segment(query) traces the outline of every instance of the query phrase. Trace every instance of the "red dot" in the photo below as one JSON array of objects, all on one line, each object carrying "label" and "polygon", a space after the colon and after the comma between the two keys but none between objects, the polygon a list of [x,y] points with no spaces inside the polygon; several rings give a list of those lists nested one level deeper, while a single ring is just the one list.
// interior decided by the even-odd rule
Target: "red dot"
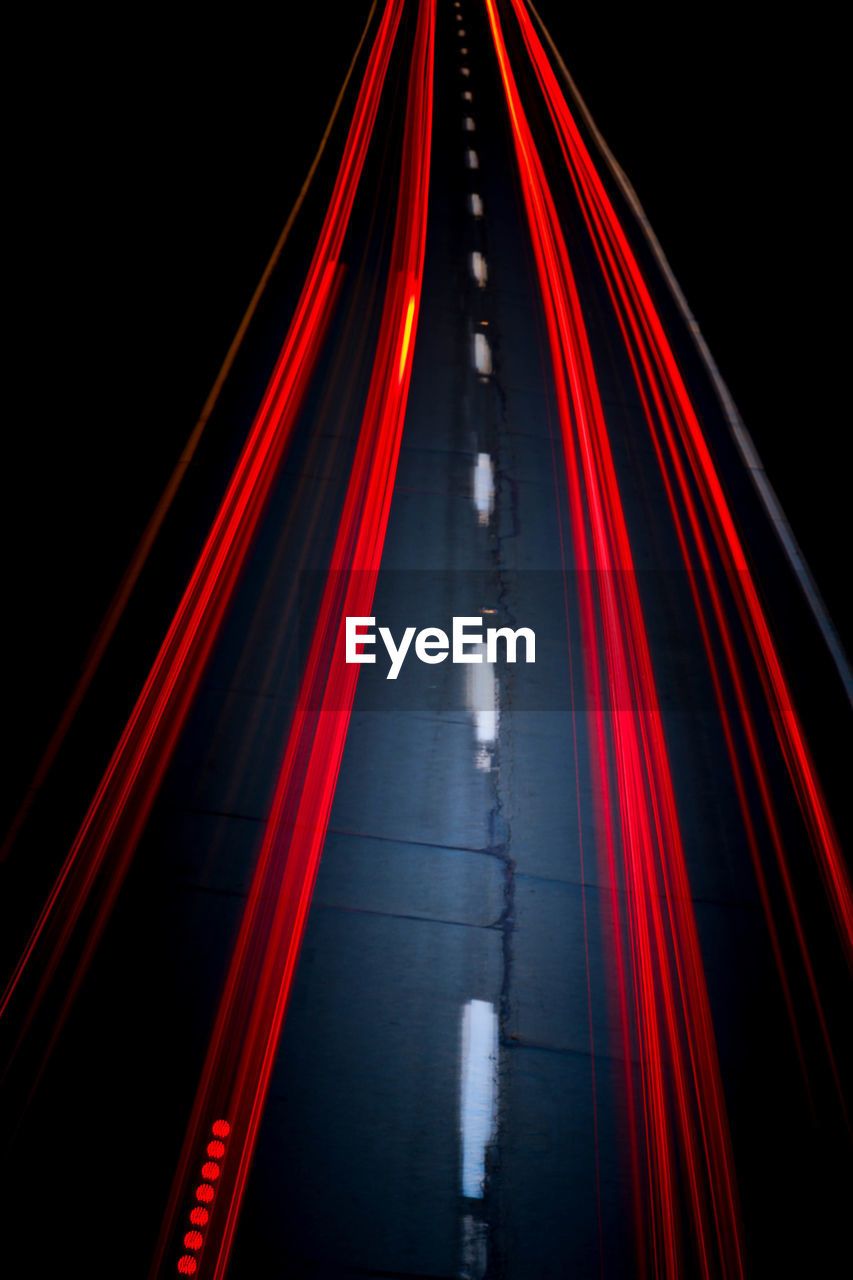
[{"label": "red dot", "polygon": [[211,1141],[207,1147],[207,1154],[214,1159],[221,1159],[225,1151],[225,1144],[220,1141]]},{"label": "red dot", "polygon": [[203,1243],[203,1236],[201,1232],[194,1230],[186,1233],[184,1240],[185,1248],[196,1251],[200,1249]]},{"label": "red dot", "polygon": [[190,1213],[190,1222],[195,1226],[203,1226],[207,1224],[209,1217],[207,1210],[196,1206]]},{"label": "red dot", "polygon": [[227,1138],[231,1130],[230,1124],[224,1120],[217,1120],[212,1126],[212,1132],[215,1137],[220,1138]]},{"label": "red dot", "polygon": [[202,1167],[202,1176],[209,1181],[213,1182],[220,1176],[220,1166],[214,1162],[207,1162]]},{"label": "red dot", "polygon": [[198,1186],[196,1192],[196,1197],[202,1204],[208,1204],[214,1199],[214,1188],[210,1185],[205,1183]]},{"label": "red dot", "polygon": [[196,1273],[198,1265],[196,1259],[188,1255],[184,1255],[179,1260],[177,1266],[178,1273],[182,1275],[192,1275]]}]

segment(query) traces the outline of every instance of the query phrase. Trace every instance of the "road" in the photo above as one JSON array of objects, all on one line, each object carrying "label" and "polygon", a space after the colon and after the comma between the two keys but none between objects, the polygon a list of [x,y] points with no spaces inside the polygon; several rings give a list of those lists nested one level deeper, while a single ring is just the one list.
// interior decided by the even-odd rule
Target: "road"
[{"label": "road", "polygon": [[[849,828],[849,704],[826,618],[808,597],[662,267],[547,51],[547,39],[519,3],[391,2],[377,7],[316,209],[317,249],[275,274],[193,465],[107,661],[7,857],[4,1014],[7,1244],[23,1274],[375,1277],[840,1275],[848,1255],[851,899],[842,847]],[[425,662],[410,652],[393,682],[381,647],[374,665],[343,662],[343,620],[370,615],[397,640],[408,627],[451,630],[454,617],[535,632],[536,661]]]}]

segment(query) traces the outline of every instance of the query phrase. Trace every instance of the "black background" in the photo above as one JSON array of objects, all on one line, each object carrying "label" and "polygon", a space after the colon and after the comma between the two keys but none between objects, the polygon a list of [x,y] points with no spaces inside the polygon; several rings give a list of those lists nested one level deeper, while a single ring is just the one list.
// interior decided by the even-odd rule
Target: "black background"
[{"label": "black background", "polygon": [[[3,540],[7,716],[24,757],[44,742],[96,626],[193,423],[317,147],[369,6],[361,0],[348,6],[284,6],[274,14],[242,5],[221,18],[206,10],[123,9],[106,19],[74,12],[28,18],[9,48],[15,83],[6,157],[12,348],[5,398]],[[776,10],[750,18],[747,5],[684,9],[675,24],[661,13],[542,1],[540,10],[609,144],[634,185],[754,439],[849,648],[847,603],[848,481],[844,453],[848,436],[843,175],[845,149],[840,32],[829,26],[780,25]]]}]

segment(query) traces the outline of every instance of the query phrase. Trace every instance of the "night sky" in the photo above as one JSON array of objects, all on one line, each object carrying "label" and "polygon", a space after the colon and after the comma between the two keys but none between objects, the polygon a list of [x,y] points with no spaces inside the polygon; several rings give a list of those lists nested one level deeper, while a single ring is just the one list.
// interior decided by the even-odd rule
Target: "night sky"
[{"label": "night sky", "polygon": [[[9,56],[20,79],[6,161],[13,226],[6,245],[13,276],[10,304],[16,333],[7,406],[4,535],[7,671],[13,673],[9,721],[17,726],[23,756],[45,739],[91,635],[181,449],[315,151],[369,6],[359,0],[349,6],[283,6],[280,19],[242,6],[217,26],[209,11],[198,10],[199,24],[148,8],[103,21],[66,11],[57,26],[31,17]],[[837,315],[842,209],[839,172],[844,152],[840,34],[831,30],[743,24],[735,5],[685,9],[676,27],[638,7],[634,13],[542,0],[541,11],[611,148],[631,178],[754,439],[847,644],[848,472],[841,459],[847,435],[846,356]]]}]

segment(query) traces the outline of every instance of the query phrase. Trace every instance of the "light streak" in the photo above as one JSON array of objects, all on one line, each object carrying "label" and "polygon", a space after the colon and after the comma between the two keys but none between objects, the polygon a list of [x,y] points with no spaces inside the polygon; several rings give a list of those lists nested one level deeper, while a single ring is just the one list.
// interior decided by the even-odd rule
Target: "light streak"
[{"label": "light streak", "polygon": [[[850,958],[850,882],[752,576],[685,385],[633,253],[560,90],[553,71],[523,6],[513,0],[524,39],[543,91],[624,338],[663,478],[711,673],[756,880],[807,1090],[809,1085],[791,993],[740,762],[705,610],[699,592],[678,499],[684,507],[720,640],[777,867],[841,1105],[844,1110],[843,1093],[768,778],[732,632],[717,582],[713,559],[690,482],[692,475],[758,668],[767,703],[834,910],[842,940]],[[670,468],[677,485],[677,495],[667,472]]]},{"label": "light streak", "polygon": [[581,579],[594,569],[599,620],[597,625],[590,593],[581,587],[581,622],[589,671],[601,651],[607,678],[606,706],[610,751],[605,755],[602,726],[593,712],[593,730],[599,745],[601,778],[607,773],[609,753],[615,773],[632,963],[633,999],[640,1043],[641,1091],[645,1121],[647,1190],[653,1206],[650,1247],[657,1271],[675,1276],[683,1266],[677,1188],[679,1164],[702,1275],[742,1276],[740,1229],[724,1101],[667,754],[625,520],[580,302],[554,203],[509,64],[494,0],[486,0],[511,126],[545,314],[562,433],[572,521]]},{"label": "light streak", "polygon": [[96,916],[89,926],[80,962],[53,1031],[53,1044],[101,936],[193,700],[290,437],[334,308],[341,276],[341,253],[402,11],[403,0],[388,0],[367,64],[337,178],[310,269],[273,374],[211,530],[172,623],[88,811],[2,997],[1,1017],[38,949],[46,952],[22,1035],[27,1030],[94,888],[102,882]]},{"label": "light streak", "polygon": [[113,637],[212,415],[270,279],[278,263],[324,153],[375,14],[378,0],[373,0],[359,40],[310,168],[224,358],[211,389],[177,463],[148,523],[87,653],[77,682],[0,849],[0,864],[6,859],[39,791],[43,786]]},{"label": "light streak", "polygon": [[373,369],[358,443],[312,643],[246,907],[187,1132],[151,1274],[157,1277],[173,1240],[198,1138],[214,1105],[232,1117],[233,1147],[219,1183],[202,1264],[205,1275],[221,1280],[226,1271],[307,918],[338,775],[360,666],[346,663],[338,639],[345,616],[369,616],[384,543],[407,403],[422,284],[432,127],[435,0],[422,0],[419,9],[406,111],[402,167],[390,271]]},{"label": "light streak", "polygon": [[415,309],[415,298],[413,295],[409,301],[405,319],[398,371],[398,381],[402,383],[406,370]]},{"label": "light streak", "polygon": [[[853,965],[853,887],[745,550],[693,405],[659,316],[629,244],[521,0],[511,0],[553,120],[589,227],[607,276],[620,295],[621,309],[633,328],[633,339],[651,363],[644,372],[657,383],[665,402],[656,404],[672,466],[680,467],[675,438],[669,431],[668,417],[698,491],[742,621],[778,739],[825,886],[848,962]],[[711,602],[737,693],[738,709],[747,733],[752,764],[759,778],[765,815],[772,828],[776,825],[767,788],[760,781],[763,768],[756,754],[754,731],[726,621],[717,595]],[[816,1006],[822,1021],[816,983],[812,975],[779,835],[773,832],[774,850]],[[708,583],[713,591],[713,574],[697,520],[690,521]],[[682,497],[689,495],[686,480],[679,480]]]}]

